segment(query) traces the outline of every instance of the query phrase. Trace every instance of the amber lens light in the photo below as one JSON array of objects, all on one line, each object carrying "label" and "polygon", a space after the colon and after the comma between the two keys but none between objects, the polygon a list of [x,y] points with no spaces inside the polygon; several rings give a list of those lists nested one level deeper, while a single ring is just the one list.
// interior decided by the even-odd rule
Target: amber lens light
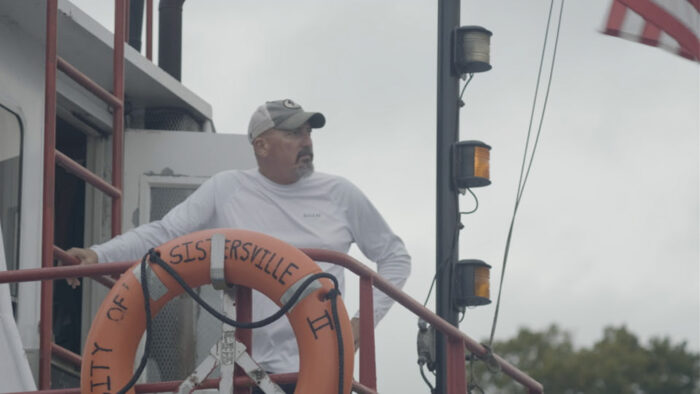
[{"label": "amber lens light", "polygon": [[484,147],[476,146],[474,149],[474,175],[481,178],[490,179],[489,168],[490,150]]},{"label": "amber lens light", "polygon": [[490,287],[489,283],[490,277],[490,266],[484,262],[476,259],[468,259],[458,261],[454,268],[452,290],[452,294],[454,305],[458,307],[470,307],[484,305],[491,303],[490,297]]},{"label": "amber lens light", "polygon": [[457,189],[463,189],[486,186],[491,184],[489,170],[490,146],[480,141],[462,141],[455,143],[453,148],[454,152],[454,169],[454,184]]},{"label": "amber lens light", "polygon": [[490,268],[486,266],[479,266],[475,268],[474,274],[475,292],[476,296],[485,298],[490,300]]}]

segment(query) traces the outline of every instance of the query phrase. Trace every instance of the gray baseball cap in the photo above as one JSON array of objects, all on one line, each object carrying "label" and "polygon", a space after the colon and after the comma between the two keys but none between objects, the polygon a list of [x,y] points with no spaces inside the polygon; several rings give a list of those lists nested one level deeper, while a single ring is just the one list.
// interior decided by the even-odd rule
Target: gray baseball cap
[{"label": "gray baseball cap", "polygon": [[301,106],[289,99],[270,101],[258,107],[252,116],[249,124],[248,133],[250,143],[261,134],[266,131],[273,128],[280,130],[295,130],[308,121],[311,128],[322,128],[325,124],[325,119],[324,115],[318,112],[305,112]]}]

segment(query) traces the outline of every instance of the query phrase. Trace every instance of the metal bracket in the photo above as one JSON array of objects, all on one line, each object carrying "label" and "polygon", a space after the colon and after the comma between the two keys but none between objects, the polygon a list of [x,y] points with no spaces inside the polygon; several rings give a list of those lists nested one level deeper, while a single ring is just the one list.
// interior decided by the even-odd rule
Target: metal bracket
[{"label": "metal bracket", "polygon": [[[234,394],[234,384],[233,380],[235,364],[238,364],[263,392],[267,394],[284,394],[283,390],[271,380],[269,376],[254,360],[246,351],[246,346],[235,339],[235,328],[222,322],[222,337],[210,350],[210,354],[178,388],[178,394],[189,394],[218,367],[221,374],[221,379],[219,383],[219,393]],[[221,297],[223,315],[235,320],[236,314],[235,287],[223,289]],[[214,237],[212,237],[212,255],[214,250]],[[214,275],[212,269],[212,284]],[[221,260],[223,262],[223,253]]]},{"label": "metal bracket", "polygon": [[[148,263],[144,263],[146,264],[146,277],[149,289],[150,297],[153,301],[157,301],[163,296],[168,293],[168,289],[158,276],[157,276]],[[138,282],[141,283],[141,263],[135,266],[132,271]]]},{"label": "metal bracket", "polygon": [[246,351],[245,345],[237,343],[236,348],[236,362],[255,383],[264,393],[269,394],[286,394],[278,385],[273,382],[269,376],[253,359]]},{"label": "metal bracket", "polygon": [[[233,394],[234,390],[234,384],[233,379],[237,348],[241,347],[246,348],[241,344],[239,344],[235,337],[235,327],[222,322],[222,336],[218,344],[218,357],[221,364],[220,368],[221,378],[219,385],[219,393]],[[235,287],[222,291],[222,311],[224,315],[232,319],[236,319],[236,310]]]},{"label": "metal bracket", "polygon": [[225,267],[224,263],[225,257],[225,235],[218,233],[212,235],[211,239],[210,258],[210,269],[211,283],[214,288],[218,290],[222,290],[226,288],[227,284],[225,278]]},{"label": "metal bracket", "polygon": [[[298,280],[293,284],[284,292],[280,298],[280,303],[285,304],[291,299],[294,294],[298,289],[306,280],[308,278],[314,274],[309,274]],[[295,306],[303,300],[310,294],[322,287],[322,285],[319,280],[314,280],[304,289],[295,303],[290,309],[291,312]]]}]

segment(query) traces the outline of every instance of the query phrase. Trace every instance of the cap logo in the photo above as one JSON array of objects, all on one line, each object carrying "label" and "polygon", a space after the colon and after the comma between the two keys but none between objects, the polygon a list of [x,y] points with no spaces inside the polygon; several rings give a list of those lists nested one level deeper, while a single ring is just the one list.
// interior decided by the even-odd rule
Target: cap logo
[{"label": "cap logo", "polygon": [[283,102],[283,106],[286,108],[291,109],[297,109],[301,108],[300,105],[297,104],[293,101],[289,99],[285,99]]}]

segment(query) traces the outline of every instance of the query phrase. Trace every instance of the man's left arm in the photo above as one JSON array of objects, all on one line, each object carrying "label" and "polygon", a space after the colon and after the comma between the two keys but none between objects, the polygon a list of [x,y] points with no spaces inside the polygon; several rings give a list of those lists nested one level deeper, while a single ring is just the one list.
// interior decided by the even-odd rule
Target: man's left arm
[{"label": "man's left arm", "polygon": [[[403,287],[411,271],[411,260],[402,240],[394,233],[378,211],[365,195],[352,184],[347,194],[348,198],[348,218],[354,240],[365,256],[377,264],[377,273],[397,288]],[[374,322],[375,326],[386,314],[395,301],[375,288],[373,293],[374,303]]]}]

